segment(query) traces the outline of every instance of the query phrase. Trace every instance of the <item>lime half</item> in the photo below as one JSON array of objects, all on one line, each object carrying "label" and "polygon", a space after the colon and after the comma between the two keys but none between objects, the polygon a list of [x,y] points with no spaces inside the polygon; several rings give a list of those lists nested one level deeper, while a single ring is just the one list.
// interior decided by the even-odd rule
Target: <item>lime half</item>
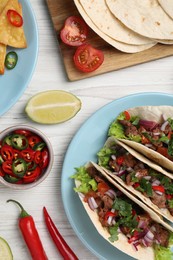
[{"label": "lime half", "polygon": [[25,111],[29,118],[34,121],[38,123],[45,124],[55,124],[59,123],[64,122],[74,117],[81,108],[81,102],[79,98],[78,98],[74,95],[68,92],[60,90],[51,90],[49,91],[41,92],[33,96],[28,102],[25,108]]},{"label": "lime half", "polygon": [[5,260],[12,260],[13,258],[12,252],[8,243],[4,239],[0,237],[0,259]]}]

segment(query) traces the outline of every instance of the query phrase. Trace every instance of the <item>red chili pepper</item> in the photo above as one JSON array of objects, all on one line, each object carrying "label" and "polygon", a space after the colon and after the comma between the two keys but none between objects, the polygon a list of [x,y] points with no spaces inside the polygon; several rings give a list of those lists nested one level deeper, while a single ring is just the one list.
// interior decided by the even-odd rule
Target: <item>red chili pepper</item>
[{"label": "red chili pepper", "polygon": [[19,217],[19,226],[22,233],[23,237],[30,252],[33,260],[46,260],[48,259],[46,255],[37,230],[35,225],[33,217],[27,213],[20,203],[12,199],[10,199],[6,201],[8,202],[12,202],[17,203],[21,210],[21,213]]},{"label": "red chili pepper", "polygon": [[29,171],[24,175],[23,179],[23,183],[30,183],[35,181],[41,173],[41,169],[38,165],[34,170],[30,171]]},{"label": "red chili pepper", "polygon": [[35,151],[34,151],[30,148],[29,148],[22,150],[21,153],[22,158],[27,162],[31,162],[34,158]]},{"label": "red chili pepper", "polygon": [[152,186],[152,188],[154,191],[158,191],[164,193],[165,191],[164,187],[162,186]]},{"label": "red chili pepper", "polygon": [[40,167],[42,168],[46,168],[48,166],[49,158],[49,154],[47,150],[46,149],[42,151],[41,154],[41,160],[39,164]]},{"label": "red chili pepper", "polygon": [[8,10],[7,12],[7,16],[9,21],[13,26],[17,27],[21,27],[23,24],[23,19],[21,15],[17,12],[14,10]]},{"label": "red chili pepper", "polygon": [[13,174],[12,165],[12,161],[4,161],[2,164],[2,168],[5,173],[12,175],[15,175]]},{"label": "red chili pepper", "polygon": [[36,144],[42,141],[40,137],[35,135],[31,135],[28,139],[28,142],[31,148],[33,148],[35,144]]},{"label": "red chili pepper", "polygon": [[2,157],[4,160],[8,160],[9,161],[13,159],[14,151],[13,153],[13,148],[9,145],[5,145],[1,147],[1,153]]},{"label": "red chili pepper", "polygon": [[48,213],[46,208],[44,207],[43,206],[43,211],[46,225],[53,240],[57,248],[63,257],[64,259],[73,260],[78,260],[77,256],[76,256],[72,250],[68,245],[59,232],[56,227]]}]

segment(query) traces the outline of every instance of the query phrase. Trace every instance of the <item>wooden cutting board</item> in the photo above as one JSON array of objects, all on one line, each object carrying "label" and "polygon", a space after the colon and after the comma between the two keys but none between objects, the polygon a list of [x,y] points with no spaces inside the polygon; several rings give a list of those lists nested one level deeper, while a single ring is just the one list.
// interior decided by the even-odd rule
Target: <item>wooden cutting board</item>
[{"label": "wooden cutting board", "polygon": [[56,35],[58,40],[62,55],[66,72],[69,80],[72,81],[78,80],[90,77],[108,72],[117,70],[131,66],[154,60],[173,55],[173,45],[165,45],[159,44],[145,51],[133,54],[129,54],[121,52],[114,48],[103,40],[98,36],[90,29],[89,38],[89,42],[95,47],[102,50],[104,53],[105,58],[104,62],[99,69],[94,72],[90,73],[83,73],[77,70],[74,65],[73,60],[73,56],[76,48],[65,45],[61,41],[59,35],[61,29],[67,17],[74,15],[79,15],[74,3],[73,0],[46,0],[47,4],[53,24]]}]

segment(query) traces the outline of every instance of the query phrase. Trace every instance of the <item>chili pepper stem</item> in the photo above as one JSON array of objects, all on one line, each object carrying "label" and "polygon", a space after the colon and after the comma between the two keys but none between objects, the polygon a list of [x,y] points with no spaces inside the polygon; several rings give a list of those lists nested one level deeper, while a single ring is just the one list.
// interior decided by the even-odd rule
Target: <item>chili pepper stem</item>
[{"label": "chili pepper stem", "polygon": [[30,216],[25,210],[21,204],[17,201],[12,199],[8,199],[10,200],[7,200],[7,202],[14,202],[15,203],[20,207],[21,211],[20,217],[22,218],[28,216]]}]

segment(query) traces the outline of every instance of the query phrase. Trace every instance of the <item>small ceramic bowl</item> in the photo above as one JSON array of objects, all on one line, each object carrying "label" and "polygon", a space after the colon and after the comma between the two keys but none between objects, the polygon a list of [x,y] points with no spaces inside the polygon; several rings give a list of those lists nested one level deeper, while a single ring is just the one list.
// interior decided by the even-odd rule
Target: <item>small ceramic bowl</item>
[{"label": "small ceramic bowl", "polygon": [[32,188],[44,181],[49,174],[51,170],[53,162],[53,150],[50,142],[46,136],[39,130],[27,125],[15,125],[3,130],[0,134],[0,183],[10,188],[14,189],[23,190],[27,189]]}]

